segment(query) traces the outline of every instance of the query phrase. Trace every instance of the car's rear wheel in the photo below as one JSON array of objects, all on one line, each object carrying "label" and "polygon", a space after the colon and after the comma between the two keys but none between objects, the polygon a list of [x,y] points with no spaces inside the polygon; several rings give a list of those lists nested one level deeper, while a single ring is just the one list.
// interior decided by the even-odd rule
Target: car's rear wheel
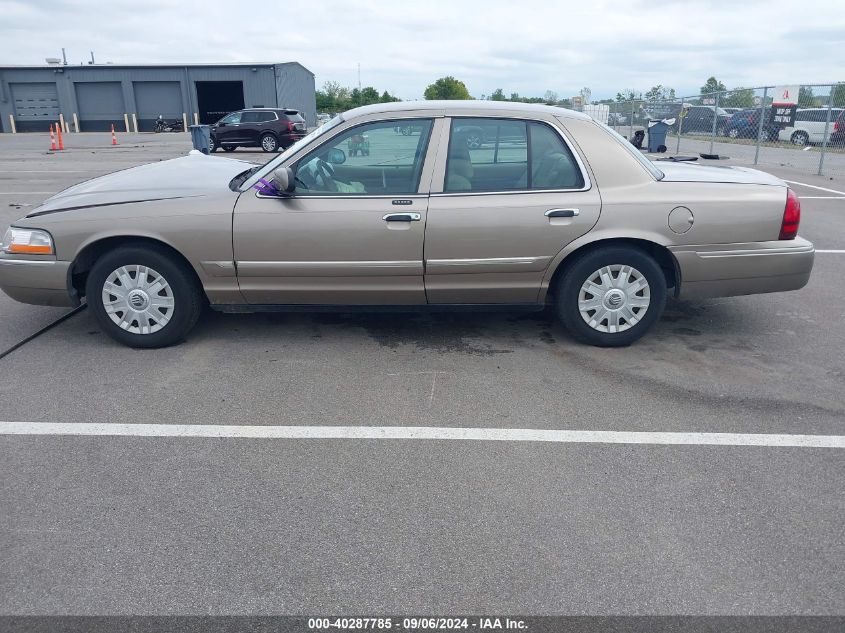
[{"label": "car's rear wheel", "polygon": [[214,136],[210,136],[209,139],[209,153],[211,153],[215,152],[218,148],[218,146],[216,140]]},{"label": "car's rear wheel", "polygon": [[465,136],[467,147],[470,149],[476,149],[480,148],[483,143],[483,138],[481,132],[470,131]]},{"label": "car's rear wheel", "polygon": [[182,340],[195,324],[201,312],[203,304],[202,292],[190,270],[161,247],[142,245],[120,247],[105,254],[97,260],[89,273],[86,284],[87,302],[104,332],[120,343],[137,348],[156,348],[168,346]]},{"label": "car's rear wheel", "polygon": [[277,138],[273,134],[267,133],[262,136],[260,140],[261,146],[264,152],[274,152],[278,150],[279,144]]},{"label": "car's rear wheel", "polygon": [[557,285],[555,299],[558,316],[574,337],[589,344],[604,347],[627,346],[642,337],[659,319],[665,306],[667,291],[665,274],[654,259],[638,249],[624,246],[614,246],[597,249],[578,257],[570,264]]},{"label": "car's rear wheel", "polygon": [[730,128],[727,133],[727,136],[732,139],[737,139],[739,136],[739,130],[736,128]]},{"label": "car's rear wheel", "polygon": [[806,146],[809,142],[809,136],[806,132],[802,131],[796,131],[791,135],[790,140],[792,144],[799,146]]}]

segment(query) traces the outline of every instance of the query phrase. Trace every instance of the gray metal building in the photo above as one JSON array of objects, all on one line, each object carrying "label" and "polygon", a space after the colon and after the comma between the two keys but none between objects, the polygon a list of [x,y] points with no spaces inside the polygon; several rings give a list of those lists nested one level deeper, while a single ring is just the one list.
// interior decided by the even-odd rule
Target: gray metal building
[{"label": "gray metal building", "polygon": [[62,116],[71,131],[107,131],[113,123],[117,131],[135,131],[151,131],[155,119],[160,115],[167,119],[185,119],[189,122],[213,123],[228,112],[246,107],[288,107],[300,110],[310,127],[315,125],[316,110],[314,74],[297,62],[277,63],[178,65],[130,65],[108,64],[86,65],[0,66],[0,131],[11,132],[13,124],[17,131],[45,131]]}]

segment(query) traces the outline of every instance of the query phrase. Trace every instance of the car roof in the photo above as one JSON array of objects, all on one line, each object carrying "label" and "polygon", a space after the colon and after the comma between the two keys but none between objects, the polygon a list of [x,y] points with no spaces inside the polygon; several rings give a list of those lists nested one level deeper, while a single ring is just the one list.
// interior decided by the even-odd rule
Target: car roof
[{"label": "car roof", "polygon": [[372,114],[385,113],[396,113],[410,111],[445,110],[450,113],[459,113],[463,111],[481,112],[493,114],[500,112],[546,113],[554,116],[590,120],[589,115],[556,106],[515,102],[476,100],[424,100],[422,101],[408,101],[373,104],[356,108],[344,113],[342,118],[349,120]]}]

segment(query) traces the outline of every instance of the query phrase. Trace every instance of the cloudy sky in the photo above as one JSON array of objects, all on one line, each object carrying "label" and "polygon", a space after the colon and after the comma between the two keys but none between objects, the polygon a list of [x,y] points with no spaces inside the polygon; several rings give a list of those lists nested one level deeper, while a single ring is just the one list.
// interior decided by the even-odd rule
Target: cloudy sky
[{"label": "cloudy sky", "polygon": [[534,97],[552,89],[563,98],[589,86],[594,99],[609,97],[626,88],[645,90],[658,83],[676,88],[679,95],[695,93],[709,75],[715,75],[729,87],[845,81],[845,15],[841,0],[653,0],[586,0],[574,1],[500,0],[331,0],[275,1],[187,0],[0,0],[0,64],[38,64],[67,50],[69,64],[87,60],[92,48],[97,62],[141,63],[299,61],[315,73],[318,87],[329,79],[351,86],[357,85],[357,67],[360,62],[362,84],[388,90],[405,99],[420,98],[427,84],[448,73],[464,81],[474,97],[489,94],[497,88]]}]

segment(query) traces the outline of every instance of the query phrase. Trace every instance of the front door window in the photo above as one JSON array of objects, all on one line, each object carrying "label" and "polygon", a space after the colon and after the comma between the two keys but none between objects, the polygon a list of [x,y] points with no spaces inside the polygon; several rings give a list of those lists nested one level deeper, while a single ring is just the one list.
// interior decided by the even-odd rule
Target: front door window
[{"label": "front door window", "polygon": [[432,125],[432,119],[414,119],[400,121],[382,121],[360,125],[347,130],[301,159],[294,168],[296,175],[296,195],[408,195],[417,193],[421,173]]}]

